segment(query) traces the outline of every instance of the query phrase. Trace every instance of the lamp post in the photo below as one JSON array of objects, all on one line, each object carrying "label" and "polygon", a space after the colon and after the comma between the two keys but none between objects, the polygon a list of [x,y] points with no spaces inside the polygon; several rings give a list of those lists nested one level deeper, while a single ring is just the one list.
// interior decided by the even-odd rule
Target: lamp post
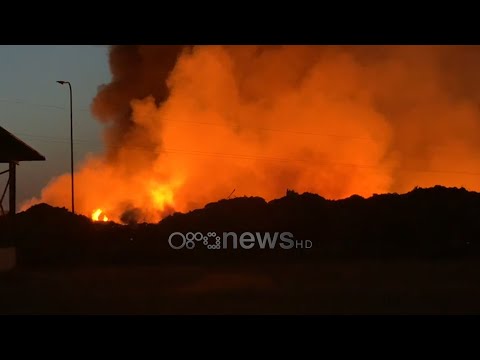
[{"label": "lamp post", "polygon": [[72,89],[71,85],[69,81],[58,81],[56,82],[62,85],[67,84],[69,85],[70,97],[70,122],[71,128],[70,126],[71,154],[71,191],[72,213],[75,213],[74,200],[74,169],[73,148],[73,125],[72,104]]}]

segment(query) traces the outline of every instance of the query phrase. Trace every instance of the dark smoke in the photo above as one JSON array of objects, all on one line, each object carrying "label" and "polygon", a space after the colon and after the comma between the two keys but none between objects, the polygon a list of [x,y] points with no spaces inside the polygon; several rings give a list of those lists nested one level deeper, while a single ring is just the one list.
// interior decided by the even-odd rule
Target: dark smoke
[{"label": "dark smoke", "polygon": [[137,224],[141,218],[142,217],[142,213],[141,209],[137,208],[132,208],[127,210],[122,214],[121,218],[121,222],[125,224],[131,224],[129,225]]},{"label": "dark smoke", "polygon": [[[142,99],[148,96],[153,96],[158,104],[164,101],[169,96],[166,81],[180,54],[189,47],[178,45],[143,46],[139,45],[117,45],[111,47],[109,60],[112,77],[112,81],[108,84],[102,85],[93,101],[91,107],[93,115],[102,122],[108,125],[104,134],[109,157],[114,159],[118,150],[132,129],[133,122],[131,118],[132,112],[130,104],[132,99]],[[143,143],[141,147],[146,147],[156,145]]]},{"label": "dark smoke", "polygon": [[[109,55],[113,81],[101,88],[92,105],[93,114],[105,125],[106,153],[88,159],[77,173],[79,212],[89,215],[99,209],[116,222],[128,208],[142,208],[141,221],[158,222],[169,208],[184,212],[225,197],[235,188],[237,196],[261,196],[269,200],[283,195],[286,189],[315,193],[331,199],[343,198],[356,194],[367,197],[375,193],[406,192],[417,186],[426,187],[437,185],[464,187],[470,190],[480,190],[480,46],[113,46]],[[53,180],[42,192],[41,199],[32,199],[23,206],[27,207],[40,201],[63,207],[69,200],[69,177],[65,175]]]}]

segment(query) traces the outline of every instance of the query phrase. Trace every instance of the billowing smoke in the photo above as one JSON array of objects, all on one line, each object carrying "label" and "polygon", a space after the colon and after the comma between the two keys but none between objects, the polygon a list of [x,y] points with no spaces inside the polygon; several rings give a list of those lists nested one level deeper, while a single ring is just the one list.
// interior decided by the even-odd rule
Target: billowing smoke
[{"label": "billowing smoke", "polygon": [[[143,130],[139,128],[134,129],[135,124],[131,118],[132,112],[131,103],[132,99],[141,99],[152,95],[158,104],[166,100],[168,93],[166,81],[184,47],[180,46],[113,46],[110,52],[110,67],[112,75],[112,82],[100,87],[98,94],[92,104],[92,112],[95,117],[108,126],[105,131],[105,141],[109,155],[114,156],[124,140],[128,141],[132,136],[132,134]],[[134,135],[139,140],[142,147],[154,148],[156,144],[148,142],[148,137]]]},{"label": "billowing smoke", "polygon": [[[118,46],[110,51],[111,83],[101,87],[92,105],[93,115],[105,124],[105,154],[86,160],[77,173],[76,207],[87,216],[99,208],[113,221],[157,221],[173,211],[187,211],[226,197],[235,189],[234,196],[257,195],[269,199],[284,196],[286,189],[314,192],[328,198],[342,198],[354,194],[369,196],[375,193],[408,191],[415,186],[461,186],[475,190],[480,189],[480,110],[480,76],[476,69],[480,59],[480,47],[437,46]],[[24,208],[39,201],[69,207],[69,178],[66,174],[51,181],[42,192],[41,198],[29,201]]]}]

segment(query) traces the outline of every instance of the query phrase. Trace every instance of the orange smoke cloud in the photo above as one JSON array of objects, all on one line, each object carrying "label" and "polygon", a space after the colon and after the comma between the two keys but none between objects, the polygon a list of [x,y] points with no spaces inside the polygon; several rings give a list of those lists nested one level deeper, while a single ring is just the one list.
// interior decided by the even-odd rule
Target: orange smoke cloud
[{"label": "orange smoke cloud", "polygon": [[[255,195],[270,199],[284,195],[287,189],[317,193],[328,198],[342,198],[354,194],[369,196],[375,193],[408,191],[415,186],[447,185],[479,190],[480,176],[476,171],[480,164],[479,143],[479,110],[480,80],[474,71],[480,52],[479,47],[391,47],[377,46],[359,47],[305,46],[215,46],[171,47],[136,46],[132,47],[112,47],[111,54],[112,83],[101,88],[92,105],[93,114],[106,124],[104,154],[86,159],[76,174],[76,209],[88,216],[98,209],[111,220],[119,222],[138,221],[157,222],[173,211],[187,211],[226,197],[236,188],[235,196]],[[41,197],[27,202],[23,209],[39,201],[58,206],[69,206],[69,178],[67,174],[51,181],[42,192]]]}]

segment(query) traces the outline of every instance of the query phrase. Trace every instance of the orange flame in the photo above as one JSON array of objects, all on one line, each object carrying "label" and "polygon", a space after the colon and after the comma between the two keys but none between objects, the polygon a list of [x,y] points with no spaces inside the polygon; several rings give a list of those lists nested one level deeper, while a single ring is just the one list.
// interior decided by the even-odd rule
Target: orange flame
[{"label": "orange flame", "polygon": [[102,219],[103,222],[107,222],[109,220],[107,216],[104,214],[103,214],[103,210],[99,209],[98,209],[93,212],[91,217],[93,221],[100,221],[100,215],[103,215]]},{"label": "orange flame", "polygon": [[[480,83],[476,67],[480,59],[480,47],[417,47],[250,46],[196,46],[170,61],[165,47],[134,46],[130,47],[114,47],[111,53],[112,82],[101,88],[92,105],[93,114],[105,124],[105,153],[87,158],[76,173],[76,210],[98,220],[103,212],[96,208],[100,202],[113,222],[137,221],[156,222],[174,211],[185,212],[226,197],[236,188],[235,196],[261,196],[268,200],[285,195],[286,188],[301,192],[314,192],[331,199],[343,198],[355,194],[370,196],[375,193],[408,191],[417,186],[446,185],[480,190],[480,177],[475,169],[480,169]],[[43,190],[40,198],[24,203],[23,209],[41,201],[57,206],[69,206],[69,174],[54,179]]]}]

